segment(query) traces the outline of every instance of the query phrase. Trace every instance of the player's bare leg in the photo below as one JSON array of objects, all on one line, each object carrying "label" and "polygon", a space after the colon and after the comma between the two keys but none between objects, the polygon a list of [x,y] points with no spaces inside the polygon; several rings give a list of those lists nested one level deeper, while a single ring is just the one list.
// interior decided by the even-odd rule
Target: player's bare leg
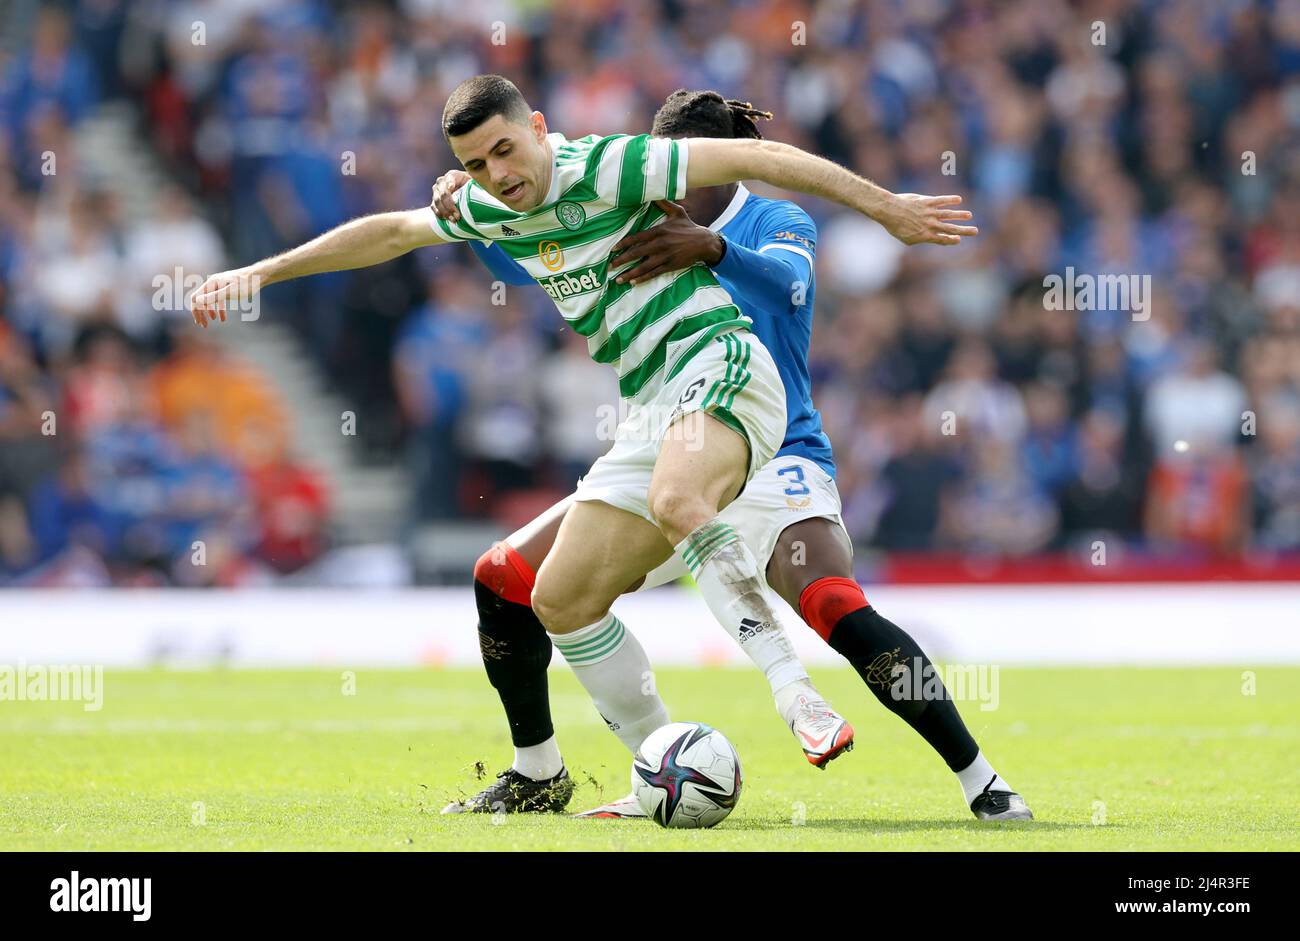
[{"label": "player's bare leg", "polygon": [[[767,582],[829,645],[849,661],[881,704],[904,720],[934,748],[957,777],[968,806],[982,820],[1033,819],[1025,803],[993,769],[970,734],[928,657],[911,636],[881,615],[870,605],[853,575],[852,546],[843,528],[825,517],[802,520],[787,527],[781,533],[767,566]],[[918,671],[926,678],[924,683],[897,682],[908,669]],[[910,694],[917,685],[934,695],[919,699]]]},{"label": "player's bare leg", "polygon": [[539,569],[531,600],[535,613],[613,731],[632,752],[652,730],[668,723],[668,714],[651,681],[650,665],[639,643],[611,611],[612,603],[634,582],[672,553],[659,530],[641,517],[598,501],[579,501],[570,507],[559,527],[554,545]]},{"label": "player's bare leg", "polygon": [[[492,810],[534,812],[562,810],[573,793],[573,783],[563,765],[550,714],[547,675],[553,645],[533,606],[536,587],[543,586],[539,597],[545,606],[552,583],[579,585],[584,595],[573,612],[577,618],[592,617],[598,607],[601,615],[591,631],[569,632],[571,640],[555,640],[612,730],[633,752],[645,735],[669,721],[667,712],[652,684],[645,683],[651,668],[638,642],[608,610],[614,597],[672,552],[657,529],[641,518],[601,503],[580,504],[575,524],[579,536],[570,535],[564,545],[597,549],[593,558],[562,548],[558,565],[545,565],[575,502],[570,496],[483,554],[475,568],[475,591],[479,615],[480,647],[489,679],[497,689],[508,718],[515,751],[514,762],[495,783],[468,800],[451,802],[443,813]],[[618,575],[614,560],[627,565],[628,575]]]},{"label": "player's bare leg", "polygon": [[539,569],[532,599],[534,609],[551,635],[569,635],[608,613],[614,601],[632,584],[671,555],[672,549],[661,532],[653,525],[632,513],[593,500],[574,503],[563,518],[552,547]]},{"label": "player's bare leg", "polygon": [[547,671],[552,655],[552,645],[529,605],[536,572],[549,549],[572,498],[566,498],[484,553],[474,567],[474,590],[477,609],[480,650],[488,678],[498,693],[508,721],[514,752],[513,762],[492,784],[470,797],[450,802],[442,813],[491,812],[560,812],[567,806],[575,786],[563,763],[551,720]]},{"label": "player's bare leg", "polygon": [[780,713],[797,737],[809,761],[820,767],[852,747],[853,728],[834,712],[814,688],[764,593],[757,561],[736,531],[716,518],[720,510],[734,499],[748,478],[749,446],[744,436],[711,414],[698,410],[683,415],[669,426],[658,455],[649,489],[649,510],[692,572],[715,617],[768,678]]}]

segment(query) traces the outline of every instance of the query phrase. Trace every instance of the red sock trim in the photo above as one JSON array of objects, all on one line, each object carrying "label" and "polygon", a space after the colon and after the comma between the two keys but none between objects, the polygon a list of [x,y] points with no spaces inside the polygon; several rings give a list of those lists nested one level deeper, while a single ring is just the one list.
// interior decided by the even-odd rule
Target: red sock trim
[{"label": "red sock trim", "polygon": [[531,595],[535,582],[535,574],[529,565],[516,549],[502,540],[495,544],[477,560],[474,570],[474,577],[498,596],[515,603],[531,607]]},{"label": "red sock trim", "polygon": [[824,640],[828,642],[833,628],[845,616],[870,605],[856,580],[839,577],[824,577],[809,584],[800,594],[799,607],[801,615]]}]

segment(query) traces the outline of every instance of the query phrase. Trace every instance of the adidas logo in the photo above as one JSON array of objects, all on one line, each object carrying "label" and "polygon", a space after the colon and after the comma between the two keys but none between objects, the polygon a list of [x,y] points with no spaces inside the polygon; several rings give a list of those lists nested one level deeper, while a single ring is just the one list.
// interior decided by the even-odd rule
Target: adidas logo
[{"label": "adidas logo", "polygon": [[503,224],[501,228],[502,235],[508,237],[516,237],[520,235],[520,232],[508,226]]},{"label": "adidas logo", "polygon": [[766,630],[769,625],[765,622],[750,618],[742,618],[738,633],[739,639],[742,643],[747,640]]}]

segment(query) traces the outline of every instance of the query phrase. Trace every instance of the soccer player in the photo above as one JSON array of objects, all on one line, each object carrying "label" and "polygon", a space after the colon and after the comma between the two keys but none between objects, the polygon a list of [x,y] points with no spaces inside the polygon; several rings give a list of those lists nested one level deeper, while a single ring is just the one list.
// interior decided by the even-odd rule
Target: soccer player
[{"label": "soccer player", "polygon": [[[934,669],[914,638],[880,615],[868,602],[852,574],[852,544],[842,524],[831,446],[812,401],[807,361],[814,297],[815,224],[802,209],[790,201],[759,198],[738,183],[689,191],[681,205],[662,203],[669,217],[663,224],[623,240],[614,249],[640,262],[619,277],[634,280],[696,264],[709,266],[753,324],[753,331],[772,354],[786,390],[787,424],[783,446],[718,518],[735,527],[765,566],[762,577],[828,644],[850,662],[879,701],[920,733],[955,773],[967,804],[980,820],[1024,819],[1032,816],[1022,800],[990,767],[940,683],[934,699],[894,696],[897,669]],[[483,666],[503,703],[515,748],[515,762],[493,784],[471,798],[448,805],[443,812],[556,811],[564,809],[574,788],[565,775],[549,709],[546,672],[552,647],[529,602],[533,578],[574,498],[567,498],[483,554],[474,570]],[[651,133],[656,137],[761,137],[756,120],[772,116],[712,91],[677,91],[656,112]],[[499,247],[472,246],[496,279],[512,285],[532,284],[534,280]],[[433,209],[446,219],[457,216],[453,194],[470,179],[461,171],[450,171],[435,184]],[[582,817],[645,817],[635,797],[629,796],[582,813]],[[639,588],[653,587],[685,574],[676,556],[649,574]],[[623,715],[604,715],[606,723],[621,724]],[[691,221],[692,217],[713,220],[706,228]],[[629,685],[640,686],[640,676],[629,676]]]},{"label": "soccer player", "polygon": [[853,730],[815,690],[768,603],[753,552],[717,514],[775,454],[785,433],[785,391],[771,356],[748,329],[751,323],[704,265],[619,284],[614,280],[628,264],[611,257],[611,246],[664,220],[656,200],[682,198],[689,189],[755,179],[834,200],[881,222],[900,241],[954,244],[977,230],[956,223],[951,200],[896,196],[836,165],[788,145],[754,139],[673,139],[620,135],[573,140],[548,132],[543,114],[531,109],[513,82],[493,74],[462,81],[444,105],[443,134],[472,181],[456,193],[458,221],[441,220],[427,207],[358,218],[277,256],[207,278],[190,300],[196,321],[205,327],[231,303],[246,304],[260,287],[295,277],[381,263],[420,246],[453,241],[492,241],[501,245],[549,293],[567,322],[587,339],[592,358],[615,368],[628,417],[618,427],[615,444],[585,478],[536,577],[530,598],[533,610],[603,714],[615,703],[640,711],[632,725],[614,731],[632,747],[667,718],[661,703],[632,695],[622,678],[649,670],[644,652],[609,609],[620,593],[675,552],[686,562],[712,612],[768,678],[779,713],[798,739],[848,747]]}]

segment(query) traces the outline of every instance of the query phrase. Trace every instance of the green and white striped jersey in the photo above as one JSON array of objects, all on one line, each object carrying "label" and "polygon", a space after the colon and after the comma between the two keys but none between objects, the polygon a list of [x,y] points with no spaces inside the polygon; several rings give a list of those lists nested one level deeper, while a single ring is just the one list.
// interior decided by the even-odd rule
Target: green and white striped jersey
[{"label": "green and white striped jersey", "polygon": [[592,359],[615,367],[624,399],[647,402],[715,336],[751,323],[704,264],[663,274],[636,285],[613,283],[618,273],[634,264],[635,258],[610,259],[611,247],[627,234],[648,229],[665,218],[653,200],[682,198],[686,191],[687,146],[684,141],[640,135],[589,136],[570,141],[557,133],[548,135],[554,158],[550,189],[541,206],[527,213],[514,212],[472,181],[455,194],[462,219],[453,223],[432,215],[435,230],[448,239],[494,241],[518,262],[552,298],[570,327],[587,338]]}]

